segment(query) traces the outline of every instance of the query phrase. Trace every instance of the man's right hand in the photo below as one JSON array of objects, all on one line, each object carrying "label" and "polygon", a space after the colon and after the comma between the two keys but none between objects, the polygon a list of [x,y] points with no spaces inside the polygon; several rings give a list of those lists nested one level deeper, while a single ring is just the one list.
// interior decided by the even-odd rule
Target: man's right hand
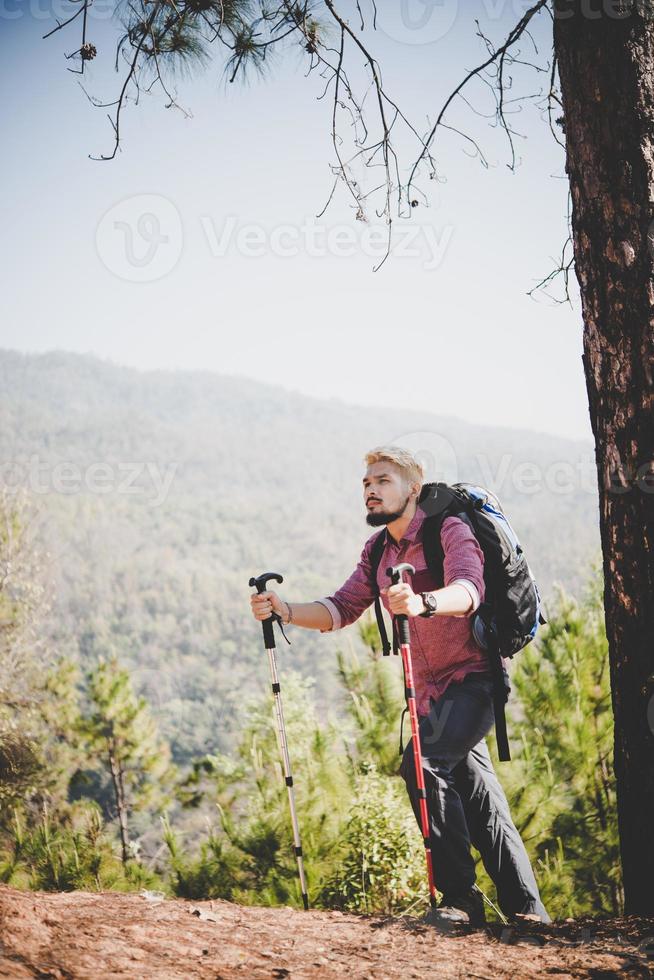
[{"label": "man's right hand", "polygon": [[273,591],[263,591],[265,592],[252,594],[250,597],[251,606],[254,618],[259,621],[267,620],[273,612],[277,614],[283,619],[287,617],[287,607],[285,602]]}]

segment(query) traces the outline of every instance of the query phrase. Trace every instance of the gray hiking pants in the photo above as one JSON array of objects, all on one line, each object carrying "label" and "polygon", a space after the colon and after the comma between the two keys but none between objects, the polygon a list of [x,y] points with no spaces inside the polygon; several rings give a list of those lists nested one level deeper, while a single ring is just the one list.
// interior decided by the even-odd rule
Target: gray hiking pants
[{"label": "gray hiking pants", "polygon": [[[448,897],[467,892],[476,881],[475,864],[471,852],[471,843],[479,852],[484,866],[496,887],[499,906],[506,916],[516,913],[537,913],[549,922],[549,917],[542,903],[530,861],[519,833],[512,821],[507,800],[494,769],[485,740],[494,723],[491,673],[468,673],[462,681],[450,684],[437,701],[430,698],[430,714],[420,719],[420,733],[423,768],[430,822],[430,840],[436,888]],[[413,746],[410,737],[400,767],[419,827],[420,813],[415,776]]]}]

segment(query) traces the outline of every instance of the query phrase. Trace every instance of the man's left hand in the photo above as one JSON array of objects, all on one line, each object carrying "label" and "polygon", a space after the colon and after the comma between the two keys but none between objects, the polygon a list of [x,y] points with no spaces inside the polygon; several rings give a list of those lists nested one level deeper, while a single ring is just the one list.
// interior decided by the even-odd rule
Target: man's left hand
[{"label": "man's left hand", "polygon": [[394,615],[406,615],[412,617],[418,616],[425,611],[422,596],[414,593],[410,585],[406,583],[399,583],[382,590],[382,593],[387,595],[390,609]]}]

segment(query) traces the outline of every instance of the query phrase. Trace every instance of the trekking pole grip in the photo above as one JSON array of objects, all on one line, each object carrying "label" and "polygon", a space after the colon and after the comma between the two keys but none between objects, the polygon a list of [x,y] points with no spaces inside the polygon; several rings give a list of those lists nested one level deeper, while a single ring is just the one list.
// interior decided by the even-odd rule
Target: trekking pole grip
[{"label": "trekking pole grip", "polygon": [[[387,568],[386,574],[391,578],[392,584],[399,584],[402,580],[402,573],[405,571],[411,575],[415,574],[415,567],[406,562]],[[402,646],[410,643],[410,635],[408,617],[405,615],[398,615],[396,618],[399,641]]]},{"label": "trekking pole grip", "polygon": [[[273,580],[279,584],[283,583],[283,575],[273,572],[266,572],[258,576],[249,578],[249,587],[256,587],[258,593],[260,594],[266,590],[268,581]],[[265,649],[274,649],[275,645],[273,625],[275,621],[280,618],[273,612],[268,619],[262,621],[262,625],[264,640]]]}]

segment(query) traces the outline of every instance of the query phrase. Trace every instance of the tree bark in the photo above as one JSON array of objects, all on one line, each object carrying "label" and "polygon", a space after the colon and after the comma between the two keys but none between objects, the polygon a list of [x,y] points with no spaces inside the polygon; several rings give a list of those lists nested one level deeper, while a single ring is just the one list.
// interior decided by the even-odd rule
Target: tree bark
[{"label": "tree bark", "polygon": [[651,0],[554,0],[554,37],[563,99],[568,171],[571,189],[574,254],[584,317],[583,360],[596,453],[605,590],[604,597],[615,727],[615,770],[626,913],[654,914],[654,276],[654,5]]},{"label": "tree bark", "polygon": [[123,864],[127,864],[129,857],[129,833],[127,819],[127,808],[124,789],[123,773],[121,765],[113,748],[109,748],[109,758],[111,774],[114,787],[121,842],[122,860]]}]

